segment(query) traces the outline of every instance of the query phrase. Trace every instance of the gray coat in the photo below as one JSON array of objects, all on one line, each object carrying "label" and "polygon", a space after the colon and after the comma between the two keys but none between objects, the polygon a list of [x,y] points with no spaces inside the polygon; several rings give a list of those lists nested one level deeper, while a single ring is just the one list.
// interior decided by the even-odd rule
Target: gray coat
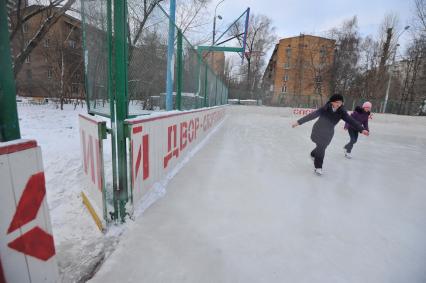
[{"label": "gray coat", "polygon": [[364,129],[361,124],[351,117],[348,114],[345,108],[342,106],[333,112],[331,103],[329,101],[327,104],[313,112],[303,117],[296,122],[301,125],[318,117],[319,117],[312,128],[311,139],[314,143],[324,145],[326,146],[330,144],[334,134],[334,128],[338,122],[342,119],[350,125],[358,132],[362,132]]}]

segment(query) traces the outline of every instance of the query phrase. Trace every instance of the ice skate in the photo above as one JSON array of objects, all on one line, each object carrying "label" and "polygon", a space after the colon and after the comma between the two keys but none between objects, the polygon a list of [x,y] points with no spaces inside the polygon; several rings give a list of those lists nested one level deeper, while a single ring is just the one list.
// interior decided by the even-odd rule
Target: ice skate
[{"label": "ice skate", "polygon": [[345,153],[345,157],[349,159],[353,158],[352,157],[351,153],[350,153],[346,151]]},{"label": "ice skate", "polygon": [[323,175],[322,168],[315,168],[314,173],[315,171],[315,174],[319,176]]}]

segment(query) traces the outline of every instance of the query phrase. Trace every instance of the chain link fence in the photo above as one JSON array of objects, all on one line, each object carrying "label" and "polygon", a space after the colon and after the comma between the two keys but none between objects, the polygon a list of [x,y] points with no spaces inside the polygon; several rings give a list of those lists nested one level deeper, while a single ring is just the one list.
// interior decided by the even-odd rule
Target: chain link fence
[{"label": "chain link fence", "polygon": [[[394,100],[388,100],[385,108],[385,102],[384,98],[378,99],[368,99],[345,96],[345,101],[344,103],[347,110],[354,110],[356,106],[360,106],[367,100],[371,102],[373,106],[372,108],[372,112],[381,113],[386,113],[404,115],[418,115],[422,116],[426,115],[426,96],[425,98],[412,101]],[[328,100],[328,97],[323,96],[293,95],[281,95],[274,98],[270,92],[260,90],[256,93],[256,97],[261,97],[264,105],[265,105],[300,108],[318,108],[325,104]],[[232,90],[233,95],[239,93]]]},{"label": "chain link fence", "polygon": [[[175,31],[173,70],[173,108],[184,110],[219,105],[227,103],[228,90],[225,84],[209,64],[208,58],[203,58],[201,53],[190,43],[171,20],[164,9],[158,4],[151,7],[145,7],[143,2],[132,0],[127,3],[128,32],[127,37],[127,87],[128,117],[166,109],[166,92],[168,41],[169,24],[171,24]],[[109,101],[114,84],[113,62],[112,58],[114,54],[112,23],[109,6],[112,1],[96,0],[82,0],[85,53],[86,94],[89,107],[89,112],[106,116],[110,116],[110,106]]]}]

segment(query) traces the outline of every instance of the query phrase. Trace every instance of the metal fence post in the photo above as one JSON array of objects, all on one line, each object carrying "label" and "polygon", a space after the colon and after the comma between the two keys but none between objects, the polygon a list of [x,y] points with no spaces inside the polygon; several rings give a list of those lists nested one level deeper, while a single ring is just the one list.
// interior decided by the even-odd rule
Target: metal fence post
[{"label": "metal fence post", "polygon": [[204,90],[205,90],[204,93],[204,107],[208,107],[207,100],[208,95],[207,92],[208,77],[207,76],[208,72],[208,68],[206,62],[205,64],[205,73]]},{"label": "metal fence post", "polygon": [[114,214],[113,218],[118,220],[118,213],[119,209],[118,204],[118,197],[117,174],[117,163],[118,165],[117,156],[117,149],[116,145],[117,141],[117,135],[116,126],[115,95],[113,89],[113,61],[112,24],[112,0],[107,0],[107,26],[108,56],[108,95],[110,103],[110,113],[111,131],[112,163],[112,180],[113,196]]},{"label": "metal fence post", "polygon": [[173,55],[174,51],[175,29],[174,24],[175,20],[175,16],[176,0],[170,0],[170,12],[169,19],[168,42],[167,65],[167,72],[166,77],[167,75],[166,88],[166,110],[170,112],[173,108],[173,72],[172,74],[173,66]]},{"label": "metal fence post", "polygon": [[6,1],[1,1],[0,4],[0,142],[9,141],[21,138],[20,132],[16,100],[16,87],[12,67],[11,52],[9,39],[8,22],[8,16],[7,12]]},{"label": "metal fence post", "polygon": [[127,41],[126,37],[127,33],[127,10],[126,1],[114,0],[114,25],[115,61],[115,69],[116,117],[117,156],[118,164],[118,191],[116,191],[119,204],[119,216],[123,222],[126,214],[125,207],[128,200],[127,183],[127,155],[126,138],[124,121],[127,116],[127,60]]},{"label": "metal fence post", "polygon": [[183,64],[182,59],[183,52],[182,45],[182,34],[180,30],[178,30],[177,37],[177,81],[176,102],[176,109],[178,110],[182,110],[181,107],[181,103],[182,83]]}]

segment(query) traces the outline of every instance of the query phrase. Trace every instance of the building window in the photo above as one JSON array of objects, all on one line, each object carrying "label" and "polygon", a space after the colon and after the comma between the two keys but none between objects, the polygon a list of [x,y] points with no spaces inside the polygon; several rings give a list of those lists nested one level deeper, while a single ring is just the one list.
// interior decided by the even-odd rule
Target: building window
[{"label": "building window", "polygon": [[24,33],[28,32],[28,23],[24,23],[22,29],[23,27],[23,32],[26,32]]},{"label": "building window", "polygon": [[45,48],[49,47],[50,41],[49,39],[45,39],[44,43],[44,47],[47,47]]},{"label": "building window", "polygon": [[30,63],[31,61],[31,57],[32,56],[28,55],[25,60],[25,63]]},{"label": "building window", "polygon": [[74,94],[78,93],[79,89],[79,85],[77,83],[73,83],[71,87],[71,92]]},{"label": "building window", "polygon": [[289,62],[285,62],[284,64],[284,68],[287,69],[291,68],[290,67],[290,63]]},{"label": "building window", "polygon": [[70,34],[71,33],[71,31],[72,33],[75,28],[75,26],[71,24],[67,24],[67,25],[69,29]]},{"label": "building window", "polygon": [[289,79],[289,75],[286,74],[283,79],[286,83]]},{"label": "building window", "polygon": [[81,74],[78,72],[73,75],[75,76],[73,76],[75,81],[81,81]]},{"label": "building window", "polygon": [[291,48],[286,48],[286,55],[287,57],[291,57]]},{"label": "building window", "polygon": [[69,40],[69,47],[75,49],[76,47],[76,42],[73,40]]},{"label": "building window", "polygon": [[47,71],[47,75],[48,79],[52,79],[52,77],[53,73],[52,68],[49,68]]},{"label": "building window", "polygon": [[320,50],[320,61],[321,63],[325,63],[327,55],[327,53],[326,49],[322,46]]},{"label": "building window", "polygon": [[26,75],[28,80],[31,80],[32,78],[32,71],[30,70],[26,70]]},{"label": "building window", "polygon": [[274,87],[272,83],[270,86],[270,91],[273,92]]},{"label": "building window", "polygon": [[281,91],[283,93],[287,93],[287,86],[285,85],[283,85]]}]

